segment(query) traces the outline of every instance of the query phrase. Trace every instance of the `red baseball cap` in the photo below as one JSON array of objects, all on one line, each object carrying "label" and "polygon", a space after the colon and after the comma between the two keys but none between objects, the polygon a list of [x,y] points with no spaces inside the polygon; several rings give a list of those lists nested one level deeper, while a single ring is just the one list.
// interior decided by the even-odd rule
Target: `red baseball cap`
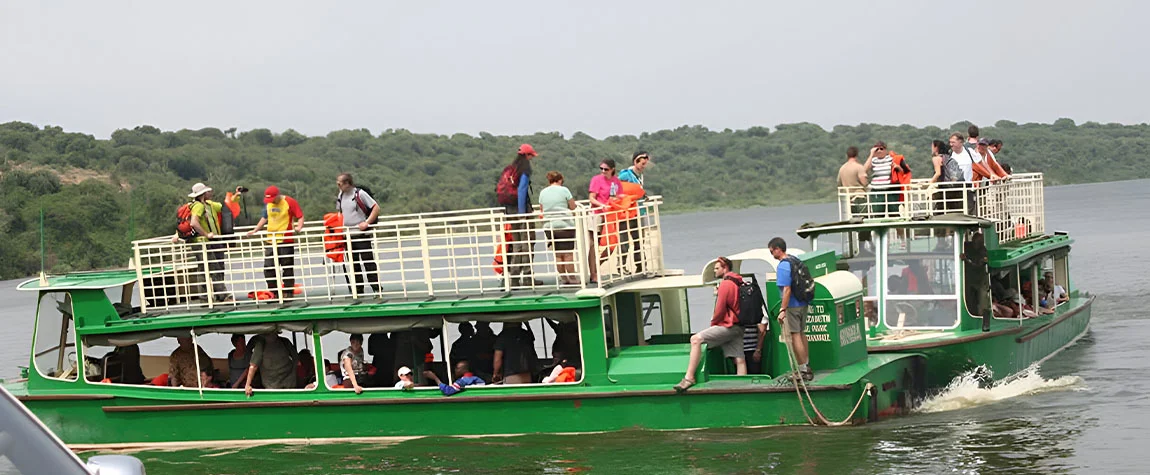
[{"label": "red baseball cap", "polygon": [[279,193],[278,187],[274,185],[267,187],[265,191],[264,202],[268,204],[275,202],[278,197]]},{"label": "red baseball cap", "polygon": [[521,144],[518,150],[518,154],[525,155],[533,157],[538,156],[538,155],[534,148],[529,144]]}]

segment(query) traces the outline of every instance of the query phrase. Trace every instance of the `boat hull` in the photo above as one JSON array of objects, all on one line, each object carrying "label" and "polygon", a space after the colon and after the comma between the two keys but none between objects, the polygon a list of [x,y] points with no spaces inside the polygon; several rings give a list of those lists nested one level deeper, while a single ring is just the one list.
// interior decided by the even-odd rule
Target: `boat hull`
[{"label": "boat hull", "polygon": [[914,353],[925,355],[927,361],[926,382],[930,389],[945,388],[954,378],[981,366],[986,366],[994,380],[1005,379],[1022,372],[1034,364],[1044,361],[1074,342],[1088,330],[1094,296],[1074,298],[1066,305],[1066,309],[1056,314],[1022,321],[1021,323],[996,321],[990,332],[975,332],[969,335],[958,335],[954,338],[937,340],[919,343],[872,345],[867,349],[871,354]]}]

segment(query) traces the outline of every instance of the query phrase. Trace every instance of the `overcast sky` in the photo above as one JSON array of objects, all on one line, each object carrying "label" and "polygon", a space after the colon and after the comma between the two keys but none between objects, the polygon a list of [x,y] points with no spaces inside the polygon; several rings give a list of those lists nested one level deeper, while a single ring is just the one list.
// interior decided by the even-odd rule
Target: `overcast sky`
[{"label": "overcast sky", "polygon": [[10,1],[0,4],[0,122],[19,120],[107,137],[114,129],[149,124],[168,130],[200,127],[294,129],[312,136],[343,128],[405,128],[416,132],[522,134],[539,131],[584,132],[599,137],[699,124],[715,130],[807,121],[828,127],[859,122],[946,126],[964,119],[987,125],[999,119],[1048,123],[1062,116],[1084,121],[1143,123],[1150,117],[1150,65],[1146,24],[1150,2],[1014,1],[1007,2],[859,1],[461,2],[292,2],[279,0],[234,2]]}]

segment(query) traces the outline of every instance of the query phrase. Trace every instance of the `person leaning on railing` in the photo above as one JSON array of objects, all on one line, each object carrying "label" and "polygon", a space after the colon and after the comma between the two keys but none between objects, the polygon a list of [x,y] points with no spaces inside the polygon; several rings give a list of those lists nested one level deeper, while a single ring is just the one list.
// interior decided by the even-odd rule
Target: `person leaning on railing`
[{"label": "person leaning on railing", "polygon": [[575,200],[569,189],[563,185],[564,181],[563,175],[555,170],[547,173],[549,185],[540,192],[538,200],[542,208],[545,221],[543,227],[554,252],[560,283],[564,285],[578,284],[579,280],[575,273],[573,253],[576,235],[575,224],[572,211],[576,208]]},{"label": "person leaning on railing", "polygon": [[[229,193],[227,211],[223,204],[212,200],[214,190],[202,183],[196,183],[188,195],[192,200],[188,222],[194,233],[190,241],[207,247],[207,270],[212,281],[211,291],[216,302],[232,302],[234,298],[228,291],[225,284],[225,244],[221,242],[210,242],[223,233],[225,213],[229,214],[225,222],[230,223],[238,214],[238,205],[234,205],[233,197],[241,194],[241,187],[237,187],[234,195]],[[204,261],[203,248],[198,246],[190,254],[194,260]],[[172,239],[172,243],[177,243],[181,237],[178,232]],[[204,270],[202,264],[197,274],[201,275]]]},{"label": "person leaning on railing", "polygon": [[624,185],[624,193],[631,191],[640,195],[634,202],[639,209],[636,217],[627,220],[620,223],[620,235],[626,234],[629,239],[622,244],[624,260],[627,257],[629,246],[635,273],[642,273],[641,233],[641,224],[646,214],[646,210],[643,206],[645,200],[641,197],[645,194],[645,185],[643,173],[651,159],[649,154],[645,151],[635,152],[632,158],[633,164],[632,166],[619,172],[618,177],[620,181],[632,185]]},{"label": "person leaning on railing", "polygon": [[866,167],[858,161],[858,148],[854,146],[849,146],[846,152],[846,161],[839,169],[837,182],[841,192],[845,192],[851,216],[858,216],[865,215],[866,201],[866,190],[869,183],[866,173]]},{"label": "person leaning on railing", "polygon": [[265,247],[264,273],[267,283],[268,289],[272,294],[272,298],[278,298],[281,289],[277,284],[277,264],[282,270],[283,290],[290,293],[294,288],[294,255],[295,247],[291,231],[298,233],[302,232],[304,221],[304,215],[296,200],[280,193],[277,186],[271,185],[265,191],[265,209],[261,218],[254,228],[245,235],[249,237],[260,231],[266,225],[269,232],[267,242],[270,245]]}]

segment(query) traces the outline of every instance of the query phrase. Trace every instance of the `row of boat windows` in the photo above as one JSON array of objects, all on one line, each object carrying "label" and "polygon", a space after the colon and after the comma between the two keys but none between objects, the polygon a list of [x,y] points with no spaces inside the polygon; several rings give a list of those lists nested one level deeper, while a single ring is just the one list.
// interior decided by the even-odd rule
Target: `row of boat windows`
[{"label": "row of boat windows", "polygon": [[[581,375],[582,361],[577,323],[564,323],[538,318],[522,323],[447,323],[441,327],[363,335],[362,354],[362,373],[357,379],[363,388],[395,388],[400,367],[410,370],[415,388],[435,388],[433,379],[423,371],[430,371],[446,384],[455,380],[457,363],[465,360],[473,373],[489,384],[501,379],[505,384],[531,384],[572,381],[571,375]],[[190,348],[178,352],[182,338],[168,336],[145,342],[120,346],[84,346],[83,368],[79,366],[70,316],[71,301],[67,293],[43,295],[38,320],[34,361],[35,369],[44,377],[73,381],[82,377],[91,383],[132,384],[149,384],[161,387],[197,387],[198,381],[207,381],[204,387],[243,390],[246,380],[240,379],[254,349],[257,336],[210,333],[187,338],[185,344],[200,349],[200,374],[196,373],[193,353]],[[270,348],[274,342],[283,344],[267,354],[294,356],[288,377],[283,359],[262,363],[277,381],[266,381],[262,371],[253,376],[253,388],[310,389],[322,384],[331,389],[351,388],[341,364],[343,353],[351,344],[352,334],[335,330],[320,337],[320,362],[316,362],[313,334],[283,331],[275,338],[264,341],[264,348]],[[498,379],[495,372],[496,347],[502,360]]]}]

